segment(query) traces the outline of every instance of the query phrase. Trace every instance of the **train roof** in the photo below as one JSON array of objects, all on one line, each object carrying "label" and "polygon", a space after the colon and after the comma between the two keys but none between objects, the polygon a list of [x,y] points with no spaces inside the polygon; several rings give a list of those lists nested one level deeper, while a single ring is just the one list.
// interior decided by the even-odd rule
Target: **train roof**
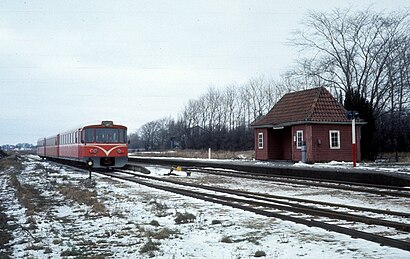
[{"label": "train roof", "polygon": [[[58,133],[57,134],[46,137],[46,139],[52,138],[57,136],[59,134],[66,134],[68,133],[77,131],[87,127],[100,127],[98,126],[105,127],[109,127],[113,126],[116,127],[127,128],[126,126],[118,124],[116,124],[112,121],[108,120],[104,120],[102,121],[98,121],[92,122],[85,124],[79,125],[78,127],[74,127],[70,130],[63,131]],[[39,138],[38,141],[40,141],[44,139],[45,138]]]}]

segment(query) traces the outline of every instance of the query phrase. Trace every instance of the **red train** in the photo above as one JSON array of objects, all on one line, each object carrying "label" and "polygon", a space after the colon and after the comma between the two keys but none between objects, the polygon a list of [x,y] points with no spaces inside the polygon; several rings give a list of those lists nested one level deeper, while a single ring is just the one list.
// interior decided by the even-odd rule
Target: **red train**
[{"label": "red train", "polygon": [[37,143],[37,154],[41,157],[69,160],[86,163],[95,168],[122,167],[128,162],[127,127],[120,125],[116,125],[111,121],[102,121],[101,124],[91,125],[85,125],[76,129],[62,133],[46,138],[39,139]]}]

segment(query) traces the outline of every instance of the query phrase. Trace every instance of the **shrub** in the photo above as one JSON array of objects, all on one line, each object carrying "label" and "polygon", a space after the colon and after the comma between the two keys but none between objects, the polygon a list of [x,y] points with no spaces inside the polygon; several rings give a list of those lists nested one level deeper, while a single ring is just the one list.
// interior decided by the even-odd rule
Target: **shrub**
[{"label": "shrub", "polygon": [[222,238],[221,241],[223,243],[233,243],[233,241],[230,237],[226,236]]},{"label": "shrub", "polygon": [[158,239],[166,239],[170,238],[171,235],[174,235],[178,232],[167,228],[164,228],[156,232],[152,235],[153,238]]},{"label": "shrub", "polygon": [[169,208],[166,204],[162,202],[158,202],[157,200],[153,200],[148,203],[148,204],[152,206],[151,208],[151,212],[152,210],[156,216],[160,217],[164,217],[170,214],[166,212]]},{"label": "shrub", "polygon": [[254,257],[265,257],[266,255],[267,254],[263,251],[256,251]]},{"label": "shrub", "polygon": [[212,220],[211,224],[213,225],[222,224],[222,221],[220,220]]},{"label": "shrub", "polygon": [[158,251],[160,243],[158,242],[154,242],[150,239],[148,239],[148,241],[141,247],[140,252],[141,253],[152,253],[154,251]]},{"label": "shrub", "polygon": [[160,226],[159,222],[155,220],[152,220],[149,224],[152,226],[156,227]]},{"label": "shrub", "polygon": [[80,257],[82,254],[82,252],[73,247],[71,248],[66,250],[60,253],[62,254],[59,254],[63,257],[67,257],[71,256],[76,257]]},{"label": "shrub", "polygon": [[193,222],[196,218],[196,216],[190,213],[184,212],[186,213],[183,213],[177,212],[175,220],[176,225],[177,224],[181,224]]}]

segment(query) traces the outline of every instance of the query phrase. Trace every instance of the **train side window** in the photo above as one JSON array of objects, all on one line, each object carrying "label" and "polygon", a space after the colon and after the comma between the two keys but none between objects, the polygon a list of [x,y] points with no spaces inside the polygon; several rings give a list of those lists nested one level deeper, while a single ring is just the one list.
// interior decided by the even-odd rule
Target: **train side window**
[{"label": "train side window", "polygon": [[78,132],[75,132],[75,143],[78,143]]}]

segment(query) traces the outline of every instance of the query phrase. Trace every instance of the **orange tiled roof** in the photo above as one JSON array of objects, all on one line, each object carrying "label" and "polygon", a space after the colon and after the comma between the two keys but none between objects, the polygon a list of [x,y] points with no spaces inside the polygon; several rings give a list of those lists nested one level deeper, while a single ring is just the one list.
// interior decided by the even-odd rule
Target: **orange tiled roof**
[{"label": "orange tiled roof", "polygon": [[336,101],[336,99],[323,87],[285,94],[269,112],[262,118],[251,125],[254,127],[273,126],[287,126],[312,122],[323,123],[345,123],[352,122],[346,118],[346,109]]}]

